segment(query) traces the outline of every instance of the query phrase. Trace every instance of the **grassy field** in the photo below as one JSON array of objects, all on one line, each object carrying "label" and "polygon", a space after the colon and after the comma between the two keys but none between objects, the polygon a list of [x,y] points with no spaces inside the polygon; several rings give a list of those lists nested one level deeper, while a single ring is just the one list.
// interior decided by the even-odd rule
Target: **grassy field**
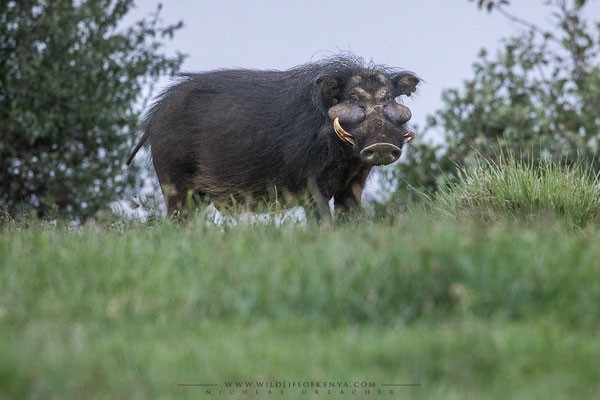
[{"label": "grassy field", "polygon": [[[593,191],[598,189],[597,181],[585,173],[569,199],[559,204],[558,196],[535,201],[549,184],[569,188],[572,170],[550,176],[542,169],[530,175],[527,165],[491,166],[467,172],[462,182],[420,207],[369,222],[347,223],[328,228],[310,224],[213,226],[200,219],[184,224],[122,222],[87,224],[81,227],[5,221],[0,229],[0,398],[188,399],[307,398],[340,399],[572,399],[595,398],[600,395],[600,311],[600,231]],[[506,181],[511,168],[528,176],[512,195]],[[485,183],[483,175],[510,169]],[[528,184],[530,197],[519,197]],[[574,210],[586,206],[586,215]]]}]

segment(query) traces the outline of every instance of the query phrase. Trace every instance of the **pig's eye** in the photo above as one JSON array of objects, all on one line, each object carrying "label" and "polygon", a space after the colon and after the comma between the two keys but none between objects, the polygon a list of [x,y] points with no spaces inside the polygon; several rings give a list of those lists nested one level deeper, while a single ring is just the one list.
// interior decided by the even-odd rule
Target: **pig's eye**
[{"label": "pig's eye", "polygon": [[349,95],[349,102],[352,103],[357,103],[358,101],[358,96],[357,98],[356,94],[353,93]]},{"label": "pig's eye", "polygon": [[384,102],[391,102],[393,99],[393,95],[392,97],[391,93],[387,92],[384,97]]}]

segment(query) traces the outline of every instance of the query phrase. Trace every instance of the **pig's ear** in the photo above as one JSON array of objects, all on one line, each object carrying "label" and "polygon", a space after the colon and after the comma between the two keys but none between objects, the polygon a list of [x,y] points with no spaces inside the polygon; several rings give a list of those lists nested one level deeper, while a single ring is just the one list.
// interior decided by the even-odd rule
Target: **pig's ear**
[{"label": "pig's ear", "polygon": [[345,85],[344,80],[340,77],[329,75],[323,75],[315,80],[316,90],[316,101],[321,109],[326,112],[329,108],[338,103],[343,92]]},{"label": "pig's ear", "polygon": [[410,72],[400,72],[392,77],[392,82],[397,92],[397,96],[404,95],[409,96],[416,91],[417,86],[421,80],[417,76]]}]

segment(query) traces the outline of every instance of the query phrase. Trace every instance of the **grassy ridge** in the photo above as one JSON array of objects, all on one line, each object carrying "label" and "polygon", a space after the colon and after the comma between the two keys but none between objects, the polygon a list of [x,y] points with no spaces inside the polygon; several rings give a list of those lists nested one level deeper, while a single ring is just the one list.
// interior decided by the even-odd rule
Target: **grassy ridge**
[{"label": "grassy ridge", "polygon": [[[600,284],[597,277],[600,232],[594,228],[567,234],[560,223],[537,227],[500,223],[491,226],[478,222],[457,224],[422,215],[410,215],[391,224],[345,225],[334,229],[260,226],[235,228],[224,233],[199,222],[177,227],[168,223],[118,231],[91,226],[78,230],[42,227],[6,232],[0,237],[2,306],[0,383],[6,397],[46,397],[47,393],[72,398],[88,392],[94,397],[196,397],[176,386],[178,380],[273,379],[361,379],[423,383],[415,398],[435,398],[445,393],[482,397],[560,392],[587,395],[600,388],[587,371],[597,370],[600,350],[594,338],[600,319],[594,308],[600,303]],[[515,369],[528,374],[528,380],[513,385]],[[549,368],[562,378],[558,381],[544,374]]]},{"label": "grassy ridge", "polygon": [[[587,176],[569,198],[562,189],[555,196],[546,188],[548,173],[538,169],[518,175],[532,196],[527,200],[511,179],[520,171],[481,169],[433,200],[430,213],[413,210],[388,221],[351,223],[330,228],[308,225],[214,227],[199,219],[179,226],[166,221],[149,224],[86,225],[80,228],[6,222],[0,229],[0,398],[336,398],[479,399],[532,398],[593,398],[599,394],[600,345],[598,341],[600,292],[600,233],[590,191],[598,184]],[[296,389],[268,395],[264,390],[228,393],[225,382],[230,381],[295,381],[374,382],[374,392],[305,394]],[[420,383],[420,388],[398,388],[390,395],[385,383]],[[184,387],[178,383],[216,383],[217,388]],[[573,209],[588,204],[587,214],[576,214]],[[540,193],[548,193],[548,202],[534,202]],[[525,206],[502,208],[502,203]]]},{"label": "grassy ridge", "polygon": [[3,260],[2,280],[4,289],[5,318],[24,318],[32,312],[51,315],[57,303],[67,298],[71,302],[60,305],[60,312],[71,317],[90,314],[101,315],[108,310],[117,317],[151,318],[162,309],[175,309],[175,316],[184,318],[198,314],[215,319],[244,315],[248,318],[296,317],[339,322],[408,322],[424,316],[462,312],[483,316],[499,312],[509,317],[528,317],[547,312],[576,326],[600,326],[600,314],[588,312],[587,305],[600,304],[600,284],[596,283],[596,260],[600,259],[600,234],[594,230],[566,235],[559,225],[548,224],[543,228],[501,224],[465,223],[461,226],[425,217],[411,217],[392,224],[350,225],[331,230],[269,227],[237,228],[227,233],[198,224],[181,227],[168,224],[150,229],[135,229],[120,233],[87,228],[80,232],[51,229],[28,230],[3,237],[0,243]]}]

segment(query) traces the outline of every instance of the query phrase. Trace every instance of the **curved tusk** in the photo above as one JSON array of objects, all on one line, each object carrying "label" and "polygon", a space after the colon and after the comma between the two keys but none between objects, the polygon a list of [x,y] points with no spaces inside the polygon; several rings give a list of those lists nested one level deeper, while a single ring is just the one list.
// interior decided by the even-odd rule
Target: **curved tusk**
[{"label": "curved tusk", "polygon": [[334,130],[340,139],[345,142],[353,146],[355,146],[355,142],[354,137],[353,135],[345,131],[341,126],[339,122],[339,118],[335,118],[333,122],[333,124]]},{"label": "curved tusk", "polygon": [[415,133],[411,131],[410,131],[406,133],[405,132],[404,139],[404,144],[408,143],[414,139],[415,139]]}]

